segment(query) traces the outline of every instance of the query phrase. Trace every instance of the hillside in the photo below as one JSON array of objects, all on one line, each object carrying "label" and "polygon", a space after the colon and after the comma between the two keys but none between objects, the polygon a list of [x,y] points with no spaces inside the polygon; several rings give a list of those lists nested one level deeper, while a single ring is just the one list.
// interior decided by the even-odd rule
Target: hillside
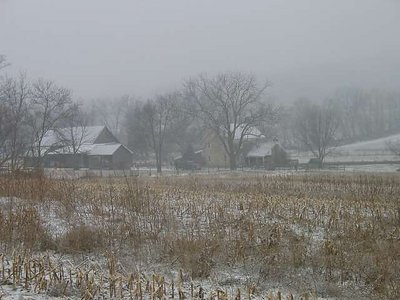
[{"label": "hillside", "polygon": [[400,157],[394,154],[389,148],[389,144],[400,144],[400,134],[397,134],[382,138],[366,141],[358,142],[341,146],[336,148],[332,154],[325,160],[328,162],[334,162],[338,161],[343,162],[386,162],[399,161]]},{"label": "hillside", "polygon": [[[330,163],[362,163],[395,162],[400,161],[400,157],[389,150],[389,144],[400,144],[400,134],[397,134],[386,137],[367,141],[358,142],[337,147],[331,154],[326,157],[325,162]],[[289,152],[291,157],[294,159],[299,159],[299,163],[307,163],[309,159],[313,157],[312,153],[308,152]]]}]

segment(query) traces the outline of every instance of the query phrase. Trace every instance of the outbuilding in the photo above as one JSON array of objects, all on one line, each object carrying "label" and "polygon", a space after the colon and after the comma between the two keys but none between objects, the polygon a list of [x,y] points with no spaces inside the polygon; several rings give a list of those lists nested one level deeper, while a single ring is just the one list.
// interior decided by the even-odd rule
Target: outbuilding
[{"label": "outbuilding", "polygon": [[264,142],[256,145],[248,152],[245,158],[247,167],[256,168],[274,169],[277,167],[286,166],[288,161],[287,159],[287,155],[286,151],[282,148],[280,144],[276,142]]},{"label": "outbuilding", "polygon": [[[49,131],[43,140],[43,144],[41,148],[41,166],[48,168],[72,168],[77,169],[81,168],[98,169],[128,169],[132,166],[133,156],[133,152],[125,146],[121,144],[106,126],[91,126],[87,127],[79,127],[65,128]],[[26,161],[27,166],[34,166],[38,165],[38,157],[36,152],[36,155],[27,156]]]}]

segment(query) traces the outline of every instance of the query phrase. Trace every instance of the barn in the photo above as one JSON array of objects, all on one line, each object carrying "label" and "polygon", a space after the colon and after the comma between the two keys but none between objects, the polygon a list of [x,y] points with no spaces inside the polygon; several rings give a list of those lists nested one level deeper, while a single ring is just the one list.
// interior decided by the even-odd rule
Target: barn
[{"label": "barn", "polygon": [[[63,128],[48,132],[43,142],[42,155],[42,166],[48,168],[71,168],[78,169],[82,168],[97,169],[112,169],[117,170],[124,169],[128,169],[132,166],[133,152],[125,146],[121,144],[118,140],[106,126],[88,126],[90,127]],[[37,159],[36,157],[30,157],[26,160],[32,167]],[[74,133],[75,138],[71,138],[71,133]]]},{"label": "barn", "polygon": [[258,168],[273,169],[277,167],[284,166],[287,164],[287,155],[286,151],[282,148],[280,144],[275,141],[273,142],[266,142],[260,143],[256,145],[247,153],[245,158],[247,166],[253,168]]}]

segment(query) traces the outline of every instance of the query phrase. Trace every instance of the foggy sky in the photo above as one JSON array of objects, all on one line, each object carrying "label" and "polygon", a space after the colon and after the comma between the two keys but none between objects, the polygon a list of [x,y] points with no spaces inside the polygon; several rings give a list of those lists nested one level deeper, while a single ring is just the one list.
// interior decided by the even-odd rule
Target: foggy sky
[{"label": "foggy sky", "polygon": [[347,86],[400,90],[400,0],[259,0],[245,1],[223,0],[118,0],[0,0],[0,54],[5,54],[12,66],[6,69],[8,74],[25,70],[30,77],[44,77],[72,89],[76,98],[88,99],[129,94],[145,98],[155,93],[167,91],[181,86],[183,79],[203,72],[210,74],[227,71],[243,71],[255,73],[261,80],[268,79],[274,84],[270,92],[282,101],[291,101],[299,97],[320,98],[328,97],[337,88]]}]

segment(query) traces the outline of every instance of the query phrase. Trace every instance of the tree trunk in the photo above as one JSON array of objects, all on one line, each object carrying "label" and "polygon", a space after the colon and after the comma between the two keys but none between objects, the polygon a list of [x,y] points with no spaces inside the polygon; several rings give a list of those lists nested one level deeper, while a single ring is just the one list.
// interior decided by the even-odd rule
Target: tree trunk
[{"label": "tree trunk", "polygon": [[236,170],[237,168],[237,166],[236,155],[232,153],[231,154],[230,152],[229,157],[230,170]]},{"label": "tree trunk", "polygon": [[161,151],[157,151],[156,154],[156,165],[157,173],[160,174],[162,173],[162,166],[161,155]]}]

